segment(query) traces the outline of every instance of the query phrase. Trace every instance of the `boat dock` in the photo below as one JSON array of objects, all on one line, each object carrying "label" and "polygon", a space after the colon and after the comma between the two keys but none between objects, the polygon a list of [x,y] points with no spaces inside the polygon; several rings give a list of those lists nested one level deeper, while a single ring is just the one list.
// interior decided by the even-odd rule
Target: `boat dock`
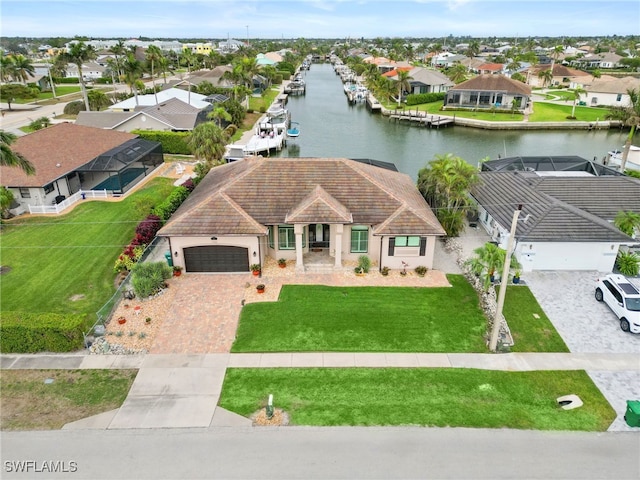
[{"label": "boat dock", "polygon": [[404,121],[414,122],[426,127],[433,128],[438,128],[441,126],[446,126],[455,124],[455,118],[453,117],[435,115],[424,112],[416,111],[417,112],[395,110],[389,115],[389,119],[397,121],[397,122]]}]

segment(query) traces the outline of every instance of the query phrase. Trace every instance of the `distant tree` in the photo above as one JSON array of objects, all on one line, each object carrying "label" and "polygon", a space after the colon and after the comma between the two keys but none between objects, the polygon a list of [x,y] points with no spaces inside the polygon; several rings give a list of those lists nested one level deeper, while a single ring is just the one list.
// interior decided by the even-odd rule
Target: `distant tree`
[{"label": "distant tree", "polygon": [[398,91],[398,98],[397,103],[399,108],[401,103],[404,90],[405,91],[410,91],[411,87],[410,80],[414,79],[410,75],[408,71],[404,70],[397,70],[396,75],[396,83]]},{"label": "distant tree", "polygon": [[61,54],[62,59],[68,63],[72,63],[76,65],[78,72],[78,77],[81,87],[82,94],[87,111],[90,111],[90,107],[87,93],[86,84],[83,75],[82,69],[83,63],[96,59],[97,54],[93,46],[84,44],[86,43],[81,41],[72,44],[67,52]]},{"label": "distant tree", "polygon": [[139,90],[144,89],[144,84],[140,85],[143,71],[143,64],[137,59],[133,53],[128,53],[125,58],[122,65],[123,73],[123,79],[127,86],[129,86],[132,93],[134,93],[136,105],[138,105],[138,94]]},{"label": "distant tree", "polygon": [[26,84],[27,79],[35,74],[35,70],[30,59],[23,55],[18,54],[16,55],[12,55],[7,57],[9,61],[6,65],[3,65],[3,69],[8,68],[8,75],[14,82],[18,82]]},{"label": "distant tree", "polygon": [[18,167],[22,169],[27,175],[31,175],[35,174],[35,167],[21,154],[12,150],[11,144],[14,143],[17,137],[11,133],[0,129],[0,166]]},{"label": "distant tree", "polygon": [[153,87],[156,105],[158,104],[158,100],[155,85],[155,67],[160,61],[163,56],[162,52],[159,47],[154,45],[150,45],[147,49],[146,54],[146,60],[150,67],[150,71],[152,83],[152,87]]},{"label": "distant tree", "polygon": [[538,74],[538,78],[542,79],[543,84],[542,86],[544,87],[551,83],[553,79],[553,74],[551,68],[548,69],[540,70]]},{"label": "distant tree", "polygon": [[112,103],[109,98],[104,92],[100,90],[93,89],[88,92],[88,97],[89,101],[92,111],[99,111],[104,109],[111,105]]},{"label": "distant tree", "polygon": [[472,58],[477,56],[480,52],[480,47],[478,41],[475,41],[475,40],[470,42],[468,47],[465,53],[466,56]]},{"label": "distant tree", "polygon": [[511,75],[511,79],[516,80],[520,82],[525,83],[527,82],[527,80],[525,76],[518,72],[515,73]]},{"label": "distant tree", "polygon": [[575,112],[576,104],[580,99],[582,94],[587,93],[584,89],[577,87],[579,88],[577,88],[573,90],[573,94],[574,98],[573,99],[573,103],[571,117],[575,118]]},{"label": "distant tree", "polygon": [[221,128],[216,125],[212,122],[206,122],[200,124],[194,128],[188,138],[187,142],[191,148],[196,158],[203,159],[207,163],[211,165],[216,165],[222,163],[222,159],[225,151],[225,147],[227,139]]},{"label": "distant tree", "polygon": [[118,40],[116,44],[109,49],[114,54],[114,58],[116,70],[116,75],[119,79],[122,74],[123,74],[122,69],[122,59],[126,53],[126,48],[124,43],[122,40]]},{"label": "distant tree", "polygon": [[466,80],[468,71],[464,65],[460,63],[456,63],[456,64],[449,68],[446,72],[447,75],[450,80],[457,84],[462,82]]},{"label": "distant tree", "polygon": [[614,107],[610,108],[607,118],[611,119],[620,120],[625,125],[630,127],[630,131],[625,143],[621,163],[621,171],[624,171],[630,149],[637,126],[640,122],[640,89],[628,89],[627,93],[630,99],[630,104],[626,107]]}]

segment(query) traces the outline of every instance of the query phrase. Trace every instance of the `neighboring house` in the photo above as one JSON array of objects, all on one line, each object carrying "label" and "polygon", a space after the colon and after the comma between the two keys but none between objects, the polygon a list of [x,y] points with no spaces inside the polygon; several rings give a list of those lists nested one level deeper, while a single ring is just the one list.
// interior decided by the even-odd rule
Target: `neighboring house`
[{"label": "neighboring house", "polygon": [[608,77],[594,80],[591,85],[586,88],[586,103],[590,106],[611,106],[628,107],[632,104],[630,98],[627,92],[630,90],[635,90],[640,91],[640,79],[632,77],[614,78],[616,77]]},{"label": "neighboring house", "polygon": [[245,42],[233,39],[229,39],[224,41],[220,41],[218,44],[218,48],[221,53],[230,53],[235,52],[245,45]]},{"label": "neighboring house", "polygon": [[420,67],[407,67],[388,72],[384,75],[394,80],[397,80],[397,70],[405,70],[409,72],[411,89],[408,94],[434,93],[445,92],[455,84],[445,75],[439,71]]},{"label": "neighboring house", "polygon": [[474,58],[466,57],[460,61],[460,64],[464,65],[470,72],[475,73],[479,73],[479,66],[486,64],[485,60],[481,58]]},{"label": "neighboring house", "polygon": [[[526,74],[528,86],[536,87],[563,86],[571,88],[582,88],[591,82],[593,78],[591,74],[583,71],[567,67],[561,64],[555,63],[551,64],[536,65],[529,68]],[[544,79],[539,77],[540,72],[550,70],[552,73],[552,79],[550,83],[545,83]]]},{"label": "neighboring house", "polygon": [[[88,62],[82,64],[82,76],[85,81],[92,81],[97,79],[102,78],[105,71],[105,67],[95,62]],[[79,78],[79,74],[78,69],[76,64],[69,63],[66,68],[66,77],[75,78]]]},{"label": "neighboring house", "polygon": [[186,43],[182,45],[183,49],[189,49],[192,53],[196,54],[205,55],[209,55],[214,48],[211,43],[203,43],[200,42],[196,43]]},{"label": "neighboring house", "polygon": [[[484,171],[479,174],[480,182],[470,193],[478,204],[479,220],[489,234],[502,248],[506,248],[514,212],[519,204],[523,206],[518,220],[515,237],[515,256],[524,271],[545,270],[585,270],[612,271],[619,246],[635,244],[634,240],[621,232],[613,225],[613,219],[620,210],[640,212],[640,180],[618,174],[600,165],[591,167],[598,170],[598,176],[594,175],[585,168],[590,162],[580,158],[519,157],[499,160],[501,171]],[[563,171],[534,171],[542,165],[542,169],[564,164]]]},{"label": "neighboring house", "polygon": [[190,105],[176,98],[172,98],[159,104],[130,111],[83,111],[78,114],[76,124],[91,127],[116,130],[124,132],[130,132],[134,130],[173,131],[190,131],[200,123],[207,121],[207,116],[213,107],[209,104],[208,108],[200,109]]},{"label": "neighboring house", "polygon": [[61,123],[18,138],[12,146],[13,150],[21,154],[34,165],[36,171],[35,175],[27,175],[17,167],[0,166],[0,177],[4,186],[11,190],[22,211],[28,210],[29,206],[52,205],[81,190],[107,190],[116,193],[124,193],[150,173],[155,167],[163,162],[162,146],[158,143],[140,139],[135,135],[129,133],[92,128],[68,123]]},{"label": "neighboring house", "polygon": [[620,67],[620,61],[623,57],[612,52],[606,52],[608,53],[588,54],[581,58],[575,59],[570,63],[578,68],[601,69],[611,69]]},{"label": "neighboring house", "polygon": [[323,258],[336,268],[342,268],[344,261],[355,262],[362,255],[366,255],[381,268],[401,269],[405,261],[411,269],[421,265],[432,268],[436,239],[446,233],[408,175],[356,160],[302,158],[290,159],[253,157],[213,168],[160,231],[159,236],[168,238],[174,264],[184,267],[187,272],[247,272],[251,264],[262,264],[266,258],[295,260],[297,269],[303,271],[310,261],[308,253]]},{"label": "neighboring house", "polygon": [[233,82],[223,77],[225,73],[232,71],[232,67],[228,65],[223,66],[217,66],[212,69],[200,70],[191,73],[187,79],[172,83],[175,88],[187,89],[189,84],[196,87],[205,82],[211,83],[215,87],[229,88],[230,90],[234,86]]},{"label": "neighboring house", "polygon": [[499,109],[510,110],[514,108],[522,112],[527,107],[531,94],[531,87],[520,82],[502,75],[480,75],[461,83],[449,89],[444,104],[443,108],[462,108]]},{"label": "neighboring house", "polygon": [[439,68],[447,68],[451,67],[457,63],[461,62],[467,57],[463,55],[455,54],[448,52],[444,52],[432,58],[432,66]]},{"label": "neighboring house", "polygon": [[134,96],[123,101],[107,107],[109,111],[132,111],[162,103],[174,98],[178,99],[187,104],[201,110],[209,107],[211,105],[205,100],[207,96],[192,92],[187,91],[177,88],[171,88],[160,91],[155,94],[137,95],[137,98]]},{"label": "neighboring house", "polygon": [[479,74],[505,74],[505,68],[504,64],[498,63],[484,63],[476,67]]}]

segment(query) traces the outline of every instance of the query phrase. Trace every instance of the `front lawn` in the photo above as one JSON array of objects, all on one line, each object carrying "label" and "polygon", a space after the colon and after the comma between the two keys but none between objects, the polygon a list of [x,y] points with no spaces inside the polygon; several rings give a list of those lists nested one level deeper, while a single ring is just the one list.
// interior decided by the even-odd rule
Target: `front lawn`
[{"label": "front lawn", "polygon": [[515,341],[515,345],[511,347],[511,351],[518,352],[569,352],[568,348],[540,306],[529,288],[525,286],[508,286],[506,294],[503,312]]},{"label": "front lawn", "polygon": [[[232,368],[227,369],[219,405],[241,415],[248,416],[265,406],[269,393],[274,395],[274,407],[283,409],[290,415],[290,424],[317,426],[369,426],[416,425],[442,427],[509,428],[523,429],[605,431],[616,417],[615,412],[584,371],[551,371],[513,372],[467,369],[335,368],[302,368],[246,369]],[[565,411],[558,407],[555,398],[574,392],[584,401],[584,407]]]},{"label": "front lawn", "polygon": [[[529,122],[562,122],[569,121],[566,116],[570,116],[572,111],[572,103],[565,105],[541,102],[534,102],[534,113],[530,115]],[[608,112],[606,109],[576,106],[575,111],[576,119],[570,121],[589,121],[587,122],[604,121]]]},{"label": "front lawn", "polygon": [[78,313],[87,315],[87,320],[109,299],[115,290],[113,265],[117,257],[132,238],[137,224],[147,215],[136,207],[138,199],[147,197],[152,205],[164,199],[173,187],[170,179],[156,178],[149,186],[119,202],[87,201],[78,205],[70,213],[59,216],[40,216],[17,218],[10,222],[3,224],[0,251],[3,267],[9,271],[0,276],[0,288],[1,311],[14,311],[27,310],[32,312]]},{"label": "front lawn", "polygon": [[[33,430],[60,429],[67,423],[118,408],[122,405],[135,378],[138,370],[88,370],[3,370],[0,379],[0,388],[2,392],[2,408],[0,412],[0,430]],[[45,384],[46,379],[54,380]]]},{"label": "front lawn", "polygon": [[486,330],[486,320],[478,304],[477,294],[461,275],[448,275],[452,287],[435,288],[377,287],[334,287],[314,285],[283,285],[278,302],[246,304],[241,313],[236,341],[232,348],[232,352],[278,352],[329,351],[354,352],[486,352],[483,336]]}]

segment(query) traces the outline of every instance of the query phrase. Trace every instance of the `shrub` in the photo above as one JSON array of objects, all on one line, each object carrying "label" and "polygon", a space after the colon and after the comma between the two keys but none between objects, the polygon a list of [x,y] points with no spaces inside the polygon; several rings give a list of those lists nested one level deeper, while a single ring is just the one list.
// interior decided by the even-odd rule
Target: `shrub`
[{"label": "shrub", "polygon": [[415,94],[411,94],[407,95],[406,100],[407,106],[420,105],[418,104],[430,103],[444,100],[446,93],[442,92],[443,93],[431,93]]},{"label": "shrub", "polygon": [[381,269],[381,274],[384,276],[388,276],[390,271],[389,267],[386,266]]},{"label": "shrub", "polygon": [[0,324],[0,352],[5,353],[30,353],[47,351],[52,352],[66,352],[80,349],[83,345],[83,336],[84,316],[76,314],[34,313],[26,312],[3,312]]},{"label": "shrub", "polygon": [[616,259],[616,267],[623,275],[628,276],[637,276],[640,271],[640,256],[632,252],[626,251],[619,251],[618,255]]},{"label": "shrub", "polygon": [[83,101],[77,100],[78,101],[73,101],[65,105],[64,110],[63,108],[63,113],[67,115],[78,115],[79,112],[82,111],[86,110],[85,106]]},{"label": "shrub", "polygon": [[427,267],[423,266],[417,266],[414,270],[416,273],[417,274],[422,277],[426,274],[428,270]]},{"label": "shrub", "polygon": [[54,83],[57,84],[79,84],[79,78],[77,77],[61,77],[63,78],[56,77],[58,78],[54,78]]},{"label": "shrub", "polygon": [[195,188],[195,184],[192,178],[189,178],[184,182],[180,185],[185,188],[190,192],[192,192]]},{"label": "shrub", "polygon": [[132,284],[135,292],[138,297],[143,298],[149,297],[162,289],[167,279],[171,278],[173,271],[165,262],[154,262],[150,263],[140,263],[134,266],[132,273]]},{"label": "shrub", "polygon": [[152,141],[156,141],[162,144],[163,153],[170,154],[174,154],[189,155],[193,154],[186,141],[187,137],[191,134],[187,132],[151,131],[139,130],[135,130],[130,133],[137,134],[140,138]]},{"label": "shrub", "polygon": [[358,265],[357,269],[365,273],[368,273],[371,266],[371,262],[368,256],[364,255],[360,255],[358,259]]},{"label": "shrub", "polygon": [[50,126],[51,122],[49,118],[44,116],[33,121],[29,124],[29,128],[33,130],[39,130],[47,127]]},{"label": "shrub", "polygon": [[165,200],[154,208],[154,213],[164,221],[168,220],[173,213],[175,212],[190,193],[188,189],[182,186],[180,186],[173,190]]},{"label": "shrub", "polygon": [[138,225],[136,229],[136,234],[140,236],[141,243],[146,245],[150,243],[154,238],[157,232],[162,226],[162,221],[160,217],[156,215],[149,215],[142,221]]}]

